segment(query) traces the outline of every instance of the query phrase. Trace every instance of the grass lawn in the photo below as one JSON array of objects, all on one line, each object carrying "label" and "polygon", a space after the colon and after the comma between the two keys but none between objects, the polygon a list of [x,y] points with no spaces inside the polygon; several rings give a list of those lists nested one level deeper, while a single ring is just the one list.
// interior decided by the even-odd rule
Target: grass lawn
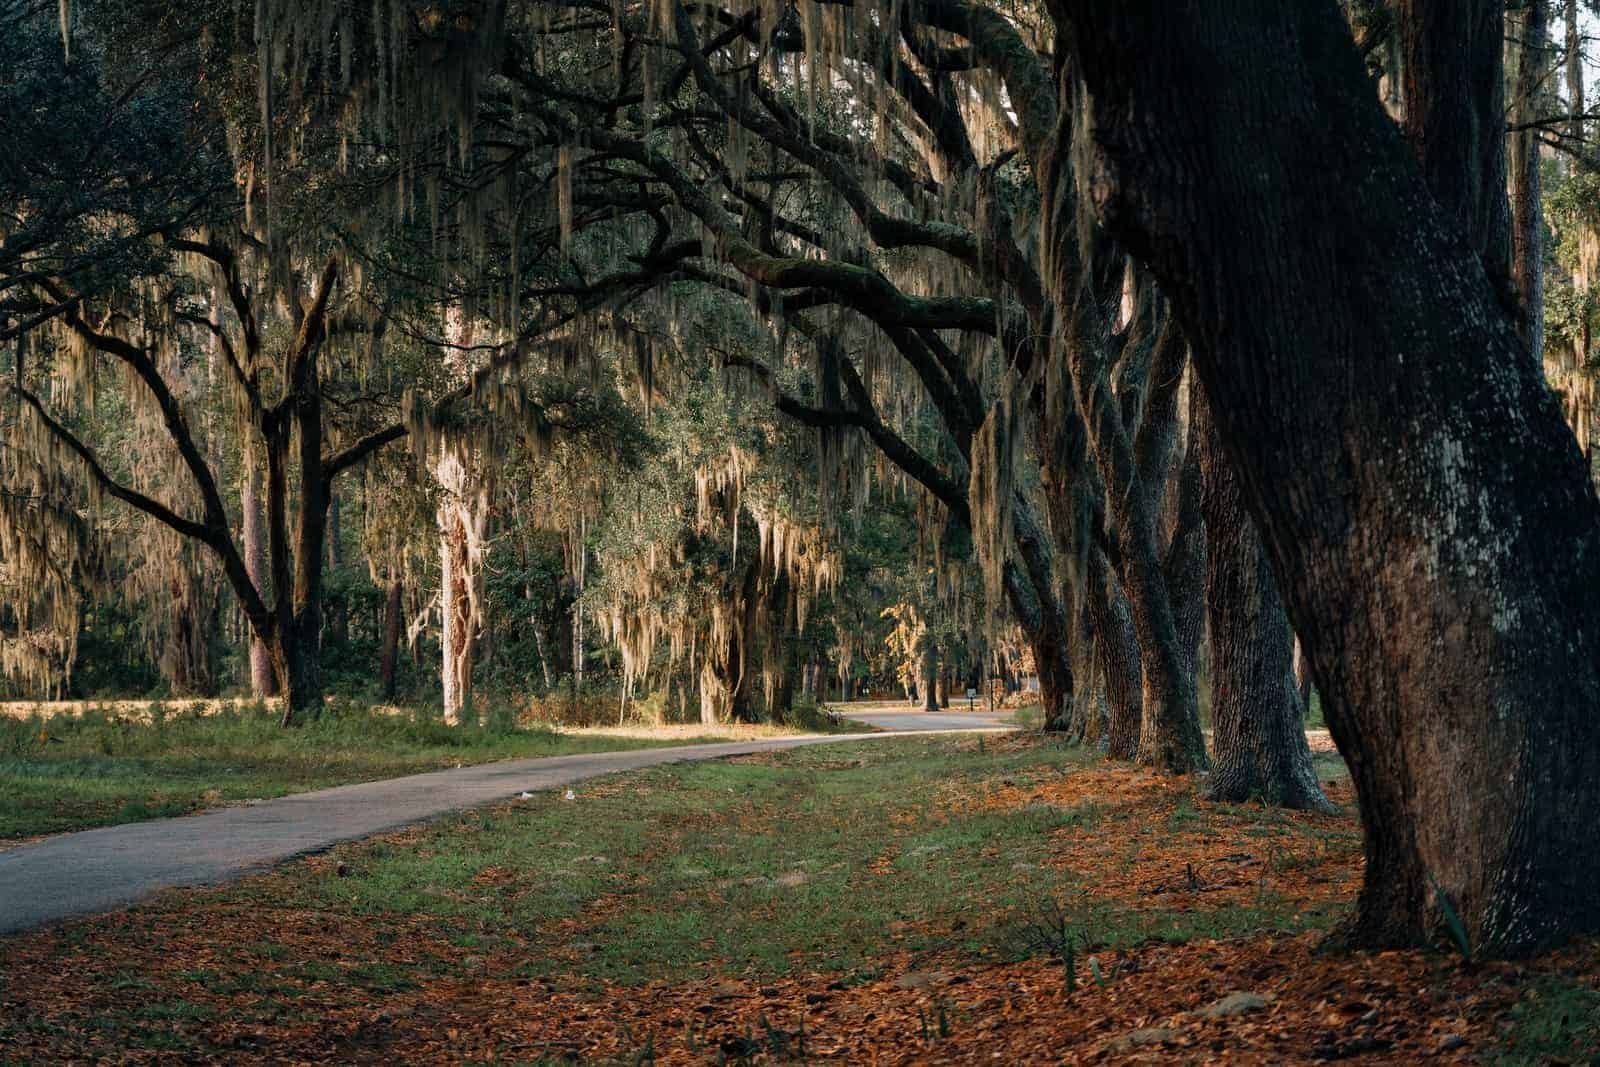
[{"label": "grass lawn", "polygon": [[449,726],[423,713],[386,714],[358,705],[332,704],[320,719],[289,731],[278,727],[276,713],[259,707],[226,705],[217,714],[164,716],[154,704],[136,719],[91,708],[83,714],[23,719],[0,718],[0,840],[183,814],[230,801],[270,797],[353,782],[373,780],[491,760],[617,750],[730,739],[710,736],[651,738],[560,732],[491,721],[482,725]]},{"label": "grass lawn", "polygon": [[132,910],[10,938],[0,948],[0,1060],[177,1059],[640,1064],[814,1060],[897,1063],[1227,1060],[1232,1063],[1453,1061],[1454,1054],[1501,1063],[1573,1062],[1600,1052],[1600,993],[1594,992],[1592,947],[1528,965],[1468,964],[1443,951],[1321,955],[1317,938],[1344,913],[1360,881],[1360,843],[1347,780],[1335,757],[1318,765],[1345,814],[1313,815],[1199,802],[1192,781],[1167,781],[1034,736],[891,739],[652,769],[453,818],[352,846],[216,890],[168,893]]}]

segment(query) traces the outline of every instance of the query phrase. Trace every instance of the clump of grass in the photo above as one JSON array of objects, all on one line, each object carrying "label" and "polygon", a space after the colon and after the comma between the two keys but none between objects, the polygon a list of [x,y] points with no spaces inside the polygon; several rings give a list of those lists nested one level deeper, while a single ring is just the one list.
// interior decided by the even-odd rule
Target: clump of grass
[{"label": "clump of grass", "polygon": [[1548,976],[1535,981],[1509,1014],[1501,1051],[1489,1062],[1507,1065],[1561,1063],[1593,1063],[1600,1059],[1600,992],[1567,978]]},{"label": "clump of grass", "polygon": [[[1002,933],[1002,943],[1017,957],[1042,956],[1055,960],[1062,965],[1064,989],[1069,995],[1078,989],[1078,960],[1093,944],[1081,911],[1067,907],[1059,897],[1045,896],[1036,901],[1031,910]],[[1097,981],[1100,977],[1097,965],[1094,971]]]}]

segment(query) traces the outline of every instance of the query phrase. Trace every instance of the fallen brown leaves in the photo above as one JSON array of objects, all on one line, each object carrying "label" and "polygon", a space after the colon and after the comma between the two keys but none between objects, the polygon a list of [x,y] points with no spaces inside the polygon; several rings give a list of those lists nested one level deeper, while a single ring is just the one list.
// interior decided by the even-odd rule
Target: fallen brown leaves
[{"label": "fallen brown leaves", "polygon": [[[624,987],[529,971],[517,947],[465,948],[409,916],[336,915],[244,895],[175,892],[131,911],[10,939],[0,969],[0,1020],[30,1024],[1,1031],[0,1060],[113,1060],[322,1061],[431,1063],[579,1058],[586,1062],[702,1063],[744,1057],[763,1063],[803,1057],[858,1064],[1467,1062],[1495,1047],[1506,1012],[1540,974],[1594,975],[1600,946],[1587,943],[1529,965],[1474,965],[1439,953],[1318,954],[1314,933],[1092,950],[1076,961],[1073,991],[1060,961],[988,962],[948,949],[931,956],[886,950],[866,981],[813,972],[759,980],[730,965],[707,978]],[[1267,893],[1294,909],[1333,908],[1351,899],[1361,870],[1348,785],[1330,790],[1345,812],[1334,816],[1210,808],[1194,797],[1194,782],[1163,780],[1129,768],[1098,767],[1040,780],[1003,782],[983,796],[941,796],[950,810],[1023,811],[1035,805],[1095,809],[1094,818],[1052,830],[1052,862],[1085,874],[1098,906],[1167,912],[1247,906]],[[554,957],[580,960],[593,922],[627,900],[608,896],[540,934]],[[151,1020],[149,1010],[179,998],[193,1010]],[[515,871],[492,866],[476,876],[489,885],[513,879]],[[425,831],[392,835],[391,848],[421,847]],[[1315,833],[1266,834],[1284,822]],[[1322,843],[1284,853],[1283,840]],[[887,858],[873,876],[893,876]]]}]

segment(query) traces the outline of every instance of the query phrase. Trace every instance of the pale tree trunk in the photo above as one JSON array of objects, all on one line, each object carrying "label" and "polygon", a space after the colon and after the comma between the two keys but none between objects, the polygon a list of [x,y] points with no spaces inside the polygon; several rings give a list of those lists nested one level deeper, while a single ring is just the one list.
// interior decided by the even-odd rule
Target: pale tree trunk
[{"label": "pale tree trunk", "polygon": [[472,669],[474,617],[472,592],[468,584],[472,581],[472,566],[468,544],[468,533],[454,503],[447,503],[441,507],[440,520],[442,693],[444,720],[451,724],[459,724],[470,709]]},{"label": "pale tree trunk", "polygon": [[[542,624],[536,615],[530,617],[530,622],[534,639],[536,652],[540,664],[545,692],[551,691],[553,684],[549,662],[545,647]],[[524,595],[525,599],[531,599],[531,588],[525,586]]]},{"label": "pale tree trunk", "polygon": [[[269,578],[267,556],[267,533],[262,510],[262,476],[254,431],[246,430],[243,450],[241,491],[243,555],[249,579],[265,600],[270,601],[274,595]],[[249,670],[252,695],[259,700],[275,696],[279,691],[271,656],[265,643],[252,631],[249,641]]]},{"label": "pale tree trunk", "polygon": [[1302,643],[1297,636],[1294,643],[1294,661],[1295,683],[1303,715],[1310,715],[1313,686],[1309,662]]},{"label": "pale tree trunk", "polygon": [[[1180,6],[1125,0],[1057,0],[1052,11],[1072,33],[1070,66],[1087,80],[1094,208],[1103,222],[1154,270],[1181,317],[1227,453],[1234,462],[1297,628],[1306,642],[1328,723],[1353,773],[1365,834],[1365,883],[1347,937],[1364,944],[1412,943],[1458,921],[1475,952],[1516,954],[1600,927],[1600,857],[1591,840],[1600,804],[1600,620],[1589,607],[1600,580],[1600,506],[1577,448],[1479,252],[1441,205],[1376,98],[1336,3],[1242,0]],[[1497,43],[1487,72],[1468,70],[1492,94],[1500,73]]]},{"label": "pale tree trunk", "polygon": [[469,452],[459,451],[446,445],[434,461],[434,476],[443,490],[436,514],[440,545],[442,689],[445,721],[454,724],[472,714],[472,672],[482,620],[479,584],[485,549],[489,507],[484,475]]},{"label": "pale tree trunk", "polygon": [[1213,768],[1204,795],[1210,800],[1234,802],[1257,800],[1293,809],[1332,811],[1315,774],[1293,672],[1293,636],[1264,546],[1244,505],[1236,475],[1222,449],[1203,397],[1191,394],[1191,414],[1197,433],[1190,438],[1198,444],[1207,539],[1205,596],[1211,636],[1211,717],[1213,728]]},{"label": "pale tree trunk", "polygon": [[[1543,225],[1538,131],[1526,127],[1511,134],[1510,161],[1512,229],[1512,278],[1517,294],[1522,336],[1536,362],[1543,353],[1544,316],[1543,251],[1542,233]],[[1523,0],[1523,6],[1515,21],[1517,41],[1515,45],[1515,92],[1511,110],[1513,124],[1526,126],[1540,117],[1538,101],[1548,69],[1546,0]]]},{"label": "pale tree trunk", "polygon": [[919,678],[919,693],[921,708],[924,712],[934,712],[940,710],[937,690],[938,662],[937,651],[931,647],[926,647],[921,654]]},{"label": "pale tree trunk", "polygon": [[733,717],[735,693],[733,684],[721,675],[712,664],[709,655],[702,663],[700,675],[700,694],[701,722],[706,725],[715,725],[729,722]]}]

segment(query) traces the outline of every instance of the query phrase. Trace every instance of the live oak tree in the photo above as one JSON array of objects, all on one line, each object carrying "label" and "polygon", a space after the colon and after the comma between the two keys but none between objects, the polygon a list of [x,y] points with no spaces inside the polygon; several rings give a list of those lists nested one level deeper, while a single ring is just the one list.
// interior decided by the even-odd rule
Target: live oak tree
[{"label": "live oak tree", "polygon": [[[371,21],[332,3],[264,0],[246,33],[219,34],[233,105],[210,135],[229,170],[220,227],[162,210],[124,246],[150,258],[97,289],[69,269],[16,269],[11,318],[63,361],[80,342],[127,367],[183,462],[167,500],[117,477],[39,386],[37,353],[18,365],[37,436],[67,446],[79,473],[212,551],[276,663],[294,709],[314,701],[320,530],[331,475],[423,424],[358,418],[324,455],[323,356],[400,328],[442,351],[449,315],[483,321],[498,337],[468,388],[423,389],[433,401],[525,394],[524,363],[534,345],[610,343],[628,325],[681,329],[688,308],[716,307],[714,329],[681,348],[812,433],[816,480],[859,491],[884,464],[917,490],[923,538],[955,528],[971,540],[989,605],[1003,604],[1029,635],[1051,721],[1173,772],[1206,764],[1197,715],[1199,517],[1207,511],[1220,790],[1286,752],[1291,762],[1250,788],[1315,805],[1286,691],[1254,717],[1229,701],[1286,675],[1287,633],[1272,611],[1271,579],[1308,654],[1327,720],[1356,780],[1367,846],[1366,883],[1349,934],[1362,944],[1414,940],[1454,915],[1476,949],[1520,952],[1597,925],[1595,865],[1585,839],[1596,808],[1600,633],[1584,602],[1596,578],[1598,508],[1589,476],[1538,362],[1537,145],[1522,137],[1513,163],[1505,150],[1504,10],[1495,2],[1220,4],[1051,0],[1043,10],[940,0],[911,4],[686,5],[384,0]],[[229,534],[227,508],[171,373],[205,343],[239,355],[256,320],[272,323],[262,356],[221,363],[264,447],[273,606]],[[743,524],[729,467],[704,466],[718,491],[674,529],[731,541]],[[732,550],[710,576],[724,605],[776,601],[780,569],[737,571]],[[633,629],[660,569],[639,566],[620,634],[634,673],[667,630]],[[1512,100],[1526,127],[1534,72],[1551,67],[1533,4]],[[740,684],[745,653],[726,625],[711,633],[713,695]],[[1208,401],[1215,429],[1178,415],[1186,362]],[[60,540],[72,532],[55,483],[33,515]],[[39,447],[14,478],[63,466]],[[1258,529],[1265,556],[1242,536],[1241,506]],[[285,532],[292,497],[302,526]]]},{"label": "live oak tree", "polygon": [[1598,802],[1594,707],[1600,695],[1600,634],[1583,601],[1595,580],[1600,509],[1575,445],[1471,232],[1446,210],[1368,83],[1348,27],[1334,4],[1232,3],[1208,8],[1085,0],[1055,5],[1065,55],[1087,89],[1091,201],[1100,217],[1159,277],[1188,333],[1226,451],[1235,460],[1297,631],[1307,646],[1326,716],[1357,783],[1368,856],[1364,887],[1349,934],[1360,943],[1392,943],[1429,935],[1449,910],[1477,949],[1524,952],[1600,923],[1594,853],[1585,844]]}]

